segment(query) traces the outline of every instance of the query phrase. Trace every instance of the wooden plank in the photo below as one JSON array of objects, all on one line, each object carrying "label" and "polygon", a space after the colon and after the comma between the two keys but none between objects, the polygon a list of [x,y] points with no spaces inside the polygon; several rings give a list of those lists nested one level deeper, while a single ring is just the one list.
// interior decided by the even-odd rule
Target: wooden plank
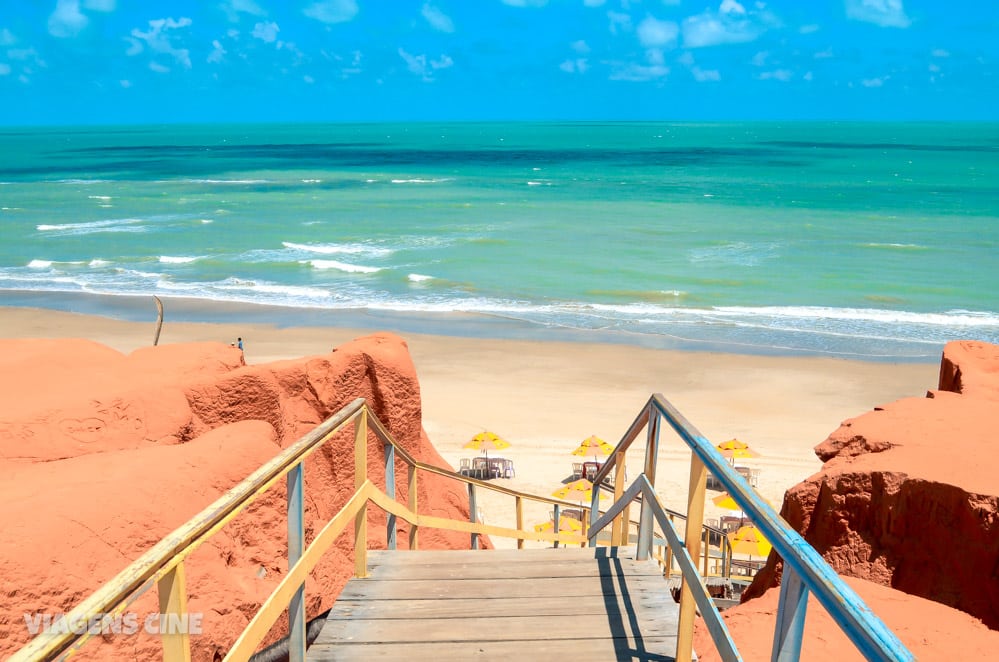
[{"label": "wooden plank", "polygon": [[406,552],[371,552],[369,578],[351,580],[339,596],[320,635],[309,651],[309,661],[433,657],[439,660],[457,659],[564,658],[578,660],[614,659],[671,660],[675,656],[678,608],[656,563],[634,561],[634,550],[607,548]]},{"label": "wooden plank", "polygon": [[647,576],[663,578],[663,571],[653,562],[616,561],[605,563],[582,559],[555,564],[549,561],[535,561],[530,559],[520,562],[474,563],[470,562],[400,565],[385,561],[369,562],[369,577],[377,580],[402,579],[435,579],[439,580],[458,579],[494,579],[555,577],[572,578],[618,576],[626,575],[630,577]]},{"label": "wooden plank", "polygon": [[598,660],[640,660],[650,662],[673,662],[674,638],[651,637],[638,640],[623,638],[616,639],[536,640],[489,642],[464,641],[423,643],[383,644],[315,645],[309,650],[309,660],[316,662],[364,662],[368,660],[401,660],[432,659],[438,662],[449,660],[565,660],[581,661]]},{"label": "wooden plank", "polygon": [[[322,643],[401,643],[414,641],[431,642],[443,642],[461,639],[477,641],[517,641],[541,639],[575,640],[579,638],[662,637],[676,636],[675,625],[661,620],[652,620],[639,624],[631,619],[629,614],[582,614],[566,613],[547,616],[540,619],[528,613],[517,616],[496,617],[488,615],[459,618],[435,619],[424,618],[356,620],[347,627],[330,629],[330,633],[322,639]],[[487,602],[481,611],[489,612]],[[571,612],[572,604],[564,606]]]},{"label": "wooden plank", "polygon": [[[331,621],[350,619],[387,619],[410,618],[416,613],[421,618],[446,618],[466,616],[488,608],[490,614],[498,617],[522,615],[528,613],[538,616],[565,614],[567,609],[565,602],[550,599],[542,600],[531,598],[494,598],[487,601],[477,598],[442,600],[426,599],[382,600],[361,599],[337,600],[327,619]],[[629,607],[622,606],[622,601],[574,601],[571,607],[572,613],[587,614],[601,613],[616,614],[631,610],[640,615],[648,614],[663,618],[669,617],[671,610],[676,611],[676,603],[669,594],[644,592],[632,598]]]},{"label": "wooden plank", "polygon": [[[368,578],[361,587],[354,581],[348,582],[341,595],[344,599],[403,599],[432,598],[436,599],[459,598],[528,597],[542,594],[554,599],[599,595],[604,595],[605,589],[599,578],[589,578],[577,581],[570,581],[563,578],[541,578],[511,579],[503,581],[492,579],[471,579],[444,583],[436,580],[376,580]],[[628,578],[625,589],[630,593],[665,590],[665,579],[654,577]]]},{"label": "wooden plank", "polygon": [[469,559],[474,562],[486,561],[487,557],[490,562],[523,562],[529,559],[533,561],[539,560],[565,562],[577,559],[605,559],[636,560],[634,547],[622,548],[602,547],[588,548],[571,547],[570,548],[549,548],[523,550],[509,549],[467,550],[419,550],[407,551],[373,550],[369,551],[369,560],[374,563],[388,557],[393,564],[408,565],[415,565],[433,563],[454,563]]}]

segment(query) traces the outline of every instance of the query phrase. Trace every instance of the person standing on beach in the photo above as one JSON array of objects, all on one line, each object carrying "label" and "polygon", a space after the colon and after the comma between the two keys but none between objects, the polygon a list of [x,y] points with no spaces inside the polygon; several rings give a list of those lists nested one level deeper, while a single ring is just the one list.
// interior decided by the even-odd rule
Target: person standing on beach
[{"label": "person standing on beach", "polygon": [[239,351],[243,351],[243,342],[241,337],[237,337],[237,347],[241,350]]}]

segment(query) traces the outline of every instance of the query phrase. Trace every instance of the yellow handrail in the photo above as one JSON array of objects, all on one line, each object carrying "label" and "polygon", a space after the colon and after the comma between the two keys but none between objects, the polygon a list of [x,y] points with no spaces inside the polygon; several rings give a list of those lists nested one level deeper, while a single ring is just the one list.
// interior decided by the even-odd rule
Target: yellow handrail
[{"label": "yellow handrail", "polygon": [[[410,549],[416,549],[416,531],[422,526],[469,533],[566,544],[584,544],[582,534],[567,532],[540,532],[524,529],[519,506],[517,529],[418,514],[416,507],[416,470],[423,471],[515,497],[519,502],[524,499],[561,507],[578,507],[575,503],[512,490],[417,461],[399,445],[360,397],[349,404],[218,498],[214,503],[172,532],[64,616],[67,623],[89,622],[93,616],[119,615],[154,585],[158,585],[162,613],[186,618],[186,593],[184,581],[184,560],[207,539],[217,532],[279,480],[287,475],[326,442],[352,422],[355,426],[355,492],[345,506],[328,522],[317,537],[302,553],[231,649],[226,659],[242,659],[252,653],[322,556],[353,519],[355,526],[355,575],[366,575],[366,518],[359,517],[369,502],[411,524]],[[368,429],[410,467],[409,507],[403,506],[368,481],[366,462]],[[73,628],[57,628],[41,633],[11,657],[11,661],[66,659],[78,651],[92,635],[90,627],[77,634]],[[164,636],[164,660],[190,660],[190,643],[186,633]]]}]

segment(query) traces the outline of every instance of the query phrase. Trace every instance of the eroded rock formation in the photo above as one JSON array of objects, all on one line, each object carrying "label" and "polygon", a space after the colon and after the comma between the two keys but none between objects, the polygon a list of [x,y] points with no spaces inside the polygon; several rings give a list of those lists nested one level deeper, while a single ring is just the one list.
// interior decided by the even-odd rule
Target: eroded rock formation
[{"label": "eroded rock formation", "polygon": [[[356,397],[365,397],[381,421],[405,449],[421,461],[447,467],[422,431],[419,384],[404,340],[390,334],[377,334],[348,343],[327,355],[246,367],[239,350],[222,344],[204,343],[149,347],[125,356],[97,343],[81,340],[0,340],[0,518],[5,530],[0,540],[0,653],[9,654],[31,639],[26,615],[65,613],[174,529]],[[224,653],[286,570],[286,497],[283,479],[256,503],[193,553],[186,563],[190,611],[203,614],[203,634],[192,638],[195,659],[211,660]],[[353,432],[350,427],[305,461],[307,541],[344,504],[354,490]],[[328,608],[353,571],[353,536],[351,532],[342,537],[313,573],[306,588],[310,618]],[[463,486],[432,475],[421,475],[418,483],[421,512],[467,520],[469,507]],[[85,658],[152,659],[162,650],[156,637],[137,635],[99,637],[84,648]],[[421,529],[420,548],[468,548],[468,535]],[[384,487],[382,447],[369,432],[368,477]],[[369,507],[369,535],[372,547],[385,547],[385,514]],[[158,612],[154,587],[129,609],[141,615]],[[397,493],[404,502],[409,479],[401,461],[396,472]],[[408,524],[397,526],[400,546],[407,544]],[[280,620],[267,640],[283,636],[286,626]]]},{"label": "eroded rock formation", "polygon": [[[824,464],[821,471],[786,492],[781,515],[815,547],[839,574],[872,582],[895,590],[894,596],[884,601],[886,611],[873,610],[891,624],[890,610],[900,610],[909,619],[916,618],[914,605],[924,598],[970,615],[968,628],[951,631],[942,640],[946,645],[972,631],[976,618],[993,631],[993,650],[999,639],[999,563],[999,486],[994,461],[999,413],[999,345],[966,341],[947,344],[942,358],[939,389],[928,392],[926,397],[902,399],[846,421],[815,449]],[[743,603],[725,614],[731,626],[742,621],[741,614],[763,610],[759,598],[774,602],[782,568],[775,553],[743,594]],[[827,631],[806,631],[806,638],[832,636]],[[939,659],[956,657],[941,647]],[[928,621],[920,625],[931,633],[935,623]],[[748,640],[754,637],[746,627],[742,635]]]}]

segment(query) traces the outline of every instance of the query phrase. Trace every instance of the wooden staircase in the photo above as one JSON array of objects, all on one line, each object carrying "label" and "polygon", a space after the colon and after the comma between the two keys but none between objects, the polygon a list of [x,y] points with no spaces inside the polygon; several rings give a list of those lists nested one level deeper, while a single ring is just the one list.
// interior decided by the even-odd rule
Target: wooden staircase
[{"label": "wooden staircase", "polygon": [[369,577],[352,579],[338,598],[318,638],[308,650],[308,661],[393,659],[484,660],[670,660],[675,657],[678,608],[655,561],[636,561],[634,548],[597,547],[526,550],[414,551],[369,551]]}]

